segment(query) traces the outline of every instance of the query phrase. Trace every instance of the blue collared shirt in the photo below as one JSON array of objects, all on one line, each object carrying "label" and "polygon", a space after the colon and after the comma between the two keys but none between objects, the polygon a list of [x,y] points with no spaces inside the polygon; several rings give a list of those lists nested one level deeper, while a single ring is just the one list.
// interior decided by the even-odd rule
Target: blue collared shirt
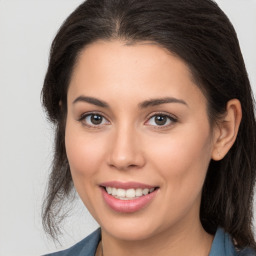
[{"label": "blue collared shirt", "polygon": [[[231,238],[222,228],[218,228],[214,238],[209,256],[256,256],[256,252],[249,248],[246,248],[240,252],[236,251]],[[97,249],[98,244],[101,239],[101,232],[100,228],[99,228],[87,237],[67,250],[62,251],[45,255],[46,256],[94,256]]]},{"label": "blue collared shirt", "polygon": [[237,254],[237,253],[234,246],[230,236],[226,233],[224,231],[222,228],[218,228],[214,238],[209,256],[236,256]]}]

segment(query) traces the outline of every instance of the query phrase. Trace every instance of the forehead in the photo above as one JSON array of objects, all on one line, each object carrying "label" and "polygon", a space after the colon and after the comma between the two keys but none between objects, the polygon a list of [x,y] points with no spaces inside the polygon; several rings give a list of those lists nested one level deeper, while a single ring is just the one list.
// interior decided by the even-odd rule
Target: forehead
[{"label": "forehead", "polygon": [[113,67],[113,65],[117,65],[121,68],[123,67],[129,72],[133,71],[134,66],[142,68],[140,70],[140,73],[151,67],[157,68],[157,66],[160,67],[158,71],[162,70],[162,65],[170,66],[174,63],[177,68],[179,67],[193,80],[193,76],[189,68],[184,61],[173,53],[169,51],[165,48],[157,44],[157,43],[145,41],[146,42],[129,43],[118,40],[108,41],[100,40],[88,45],[82,50],[77,59],[75,67],[75,72],[79,71],[79,67],[82,68],[95,68],[99,69],[104,67],[104,69]]},{"label": "forehead", "polygon": [[196,95],[202,97],[201,93],[194,81],[193,77],[190,70],[184,61],[159,45],[149,42],[141,42],[134,44],[126,44],[121,41],[97,41],[92,44],[87,46],[80,54],[76,63],[71,80],[69,91],[69,95],[73,97],[80,93],[95,97],[95,95],[89,95],[97,93],[98,96],[106,98],[112,91],[119,98],[123,96],[127,97],[131,94],[138,96],[152,97],[153,96],[157,97],[170,96],[180,97]]}]

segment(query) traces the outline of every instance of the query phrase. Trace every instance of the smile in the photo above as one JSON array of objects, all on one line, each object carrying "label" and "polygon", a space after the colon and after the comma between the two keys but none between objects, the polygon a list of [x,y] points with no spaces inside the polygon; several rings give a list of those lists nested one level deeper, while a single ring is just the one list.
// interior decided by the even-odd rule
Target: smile
[{"label": "smile", "polygon": [[133,213],[138,211],[144,208],[152,202],[155,197],[158,193],[159,187],[156,187],[135,182],[121,183],[123,182],[108,182],[100,185],[102,193],[103,199],[108,207],[117,212],[126,213]]},{"label": "smile", "polygon": [[121,200],[130,200],[138,198],[150,194],[148,193],[152,193],[156,188],[149,188],[151,189],[145,188],[135,188],[137,189],[132,188],[126,189],[111,187],[106,187],[105,189],[108,194],[113,196]]}]

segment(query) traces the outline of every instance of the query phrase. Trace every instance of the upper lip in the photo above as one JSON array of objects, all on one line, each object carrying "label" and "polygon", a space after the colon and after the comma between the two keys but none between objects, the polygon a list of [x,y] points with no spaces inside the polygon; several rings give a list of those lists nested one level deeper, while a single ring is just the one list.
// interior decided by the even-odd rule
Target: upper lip
[{"label": "upper lip", "polygon": [[136,182],[128,182],[112,181],[107,181],[109,182],[104,182],[99,185],[102,187],[111,187],[125,189],[133,188],[135,189],[140,188],[144,189],[145,188],[151,189],[152,188],[156,188],[157,186],[147,184]]}]

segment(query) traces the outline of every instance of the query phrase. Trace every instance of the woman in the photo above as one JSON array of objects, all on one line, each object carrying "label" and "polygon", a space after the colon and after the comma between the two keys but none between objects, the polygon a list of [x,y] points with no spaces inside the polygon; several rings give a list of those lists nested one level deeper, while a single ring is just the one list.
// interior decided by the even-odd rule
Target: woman
[{"label": "woman", "polygon": [[58,230],[57,222],[63,203],[71,194],[74,186],[85,205],[99,224],[101,228],[68,250],[50,255],[203,255],[255,255],[256,244],[253,236],[252,223],[253,192],[255,181],[255,119],[251,89],[235,32],[228,19],[215,3],[209,0],[192,0],[188,1],[172,0],[106,0],[88,0],[77,8],[62,25],[52,45],[49,65],[43,88],[43,103],[50,119],[56,126],[55,154],[43,216],[45,228],[55,238]]}]

